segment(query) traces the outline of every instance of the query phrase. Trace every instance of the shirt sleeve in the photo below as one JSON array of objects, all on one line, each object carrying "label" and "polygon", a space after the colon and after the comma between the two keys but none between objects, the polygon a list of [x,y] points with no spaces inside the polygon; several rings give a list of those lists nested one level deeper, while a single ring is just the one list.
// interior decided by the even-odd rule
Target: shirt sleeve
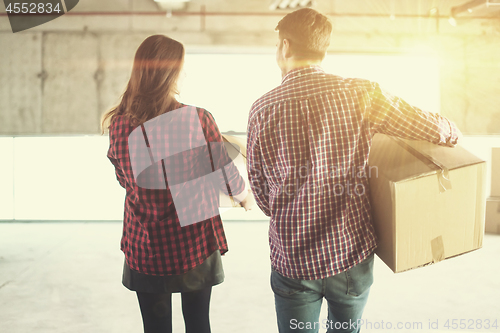
[{"label": "shirt sleeve", "polygon": [[368,91],[368,105],[369,113],[368,118],[371,124],[371,128],[374,133],[381,133],[406,139],[421,140],[428,141],[438,145],[444,146],[453,147],[458,143],[461,133],[454,123],[441,115],[427,112],[416,107],[412,106],[402,99],[392,95],[386,91],[382,90],[377,83],[371,82],[371,86]]},{"label": "shirt sleeve", "polygon": [[110,143],[107,155],[108,158],[114,166],[115,170],[116,177],[120,185],[124,188],[126,188],[126,178],[123,171],[118,159],[116,157],[114,153],[115,149],[114,145],[116,144],[115,139],[115,135],[114,131],[115,130],[110,127],[109,136],[109,141]]},{"label": "shirt sleeve", "polygon": [[249,121],[247,143],[247,168],[249,183],[257,204],[267,217],[271,215],[269,200],[269,187],[263,171],[260,146],[259,144],[257,135],[258,131],[257,124],[253,124]]},{"label": "shirt sleeve", "polygon": [[126,184],[125,177],[118,160],[113,158],[108,155],[108,157],[111,162],[114,166],[115,167],[115,171],[116,177],[120,185],[124,188],[126,188]]},{"label": "shirt sleeve", "polygon": [[207,142],[210,146],[211,156],[214,168],[214,170],[223,170],[222,175],[218,181],[218,188],[226,194],[234,196],[243,193],[245,189],[245,183],[238,170],[229,156],[225,147],[222,136],[212,115],[208,111],[204,111],[202,118],[202,126],[204,130]]}]

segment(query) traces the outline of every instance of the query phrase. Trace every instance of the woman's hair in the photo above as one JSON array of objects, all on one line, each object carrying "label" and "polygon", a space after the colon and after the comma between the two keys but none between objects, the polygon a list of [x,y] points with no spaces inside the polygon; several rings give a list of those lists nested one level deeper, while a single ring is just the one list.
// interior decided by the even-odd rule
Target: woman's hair
[{"label": "woman's hair", "polygon": [[114,116],[121,115],[129,117],[131,124],[135,127],[165,112],[176,109],[179,104],[174,95],[178,93],[177,82],[183,66],[185,50],[181,43],[163,35],[152,35],[143,41],[136,52],[130,79],[118,105],[112,108],[103,115],[101,125],[103,133],[109,126]]},{"label": "woman's hair", "polygon": [[330,43],[330,39],[332,31],[332,25],[329,19],[324,15],[310,8],[304,8],[295,11],[288,14],[280,20],[275,30],[279,32],[280,40],[287,39],[290,43],[290,47],[297,58],[323,60]]}]

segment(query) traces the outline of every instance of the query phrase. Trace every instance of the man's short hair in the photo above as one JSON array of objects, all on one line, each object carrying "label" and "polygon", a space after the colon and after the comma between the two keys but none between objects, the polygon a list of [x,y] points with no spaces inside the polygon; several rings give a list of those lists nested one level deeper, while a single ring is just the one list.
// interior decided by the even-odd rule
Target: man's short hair
[{"label": "man's short hair", "polygon": [[288,14],[280,20],[275,30],[279,32],[280,39],[287,39],[290,43],[291,50],[297,58],[316,59],[323,59],[330,43],[330,39],[332,30],[332,25],[329,19],[324,15],[311,8],[303,8]]}]

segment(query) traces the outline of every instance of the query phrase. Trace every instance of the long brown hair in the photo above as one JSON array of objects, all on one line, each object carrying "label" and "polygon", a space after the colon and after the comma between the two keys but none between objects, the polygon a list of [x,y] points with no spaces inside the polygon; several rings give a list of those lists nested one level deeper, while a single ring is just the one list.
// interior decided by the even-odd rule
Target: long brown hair
[{"label": "long brown hair", "polygon": [[129,117],[132,126],[137,126],[163,113],[177,108],[179,103],[175,98],[175,94],[178,94],[177,83],[183,64],[185,51],[183,45],[179,42],[163,35],[152,35],[144,40],[136,51],[131,75],[130,79],[118,105],[112,108],[103,115],[101,125],[103,133],[108,128],[115,115],[123,115]]}]

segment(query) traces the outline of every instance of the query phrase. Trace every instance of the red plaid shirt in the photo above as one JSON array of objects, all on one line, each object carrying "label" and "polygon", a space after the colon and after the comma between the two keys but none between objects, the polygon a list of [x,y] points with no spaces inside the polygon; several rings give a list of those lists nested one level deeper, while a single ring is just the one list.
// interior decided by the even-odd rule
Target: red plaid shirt
[{"label": "red plaid shirt", "polygon": [[[129,150],[129,135],[134,130],[128,118],[123,116],[116,116],[112,119],[109,131],[110,145],[107,156],[115,167],[116,176],[121,186],[126,189],[123,232],[121,247],[130,268],[141,273],[152,275],[173,275],[182,274],[199,265],[211,254],[218,249],[223,255],[228,249],[221,219],[219,215],[194,224],[181,227],[169,187],[161,172],[158,178],[167,189],[148,189],[139,187],[135,181]],[[208,154],[206,146],[185,152],[169,162],[165,159],[161,162],[164,168],[167,163],[176,164],[170,167],[176,171],[174,176],[180,179],[168,179],[168,183],[179,184],[185,179],[195,179],[200,176],[200,168],[192,168],[199,160],[200,154]],[[244,181],[226,153],[217,155],[208,165],[209,171],[224,167],[231,188],[236,195],[244,190]],[[222,143],[222,136],[211,114],[204,109],[196,108],[200,122],[207,144],[214,142]],[[184,214],[196,211],[211,209],[218,206],[218,188],[213,187],[209,196],[192,197],[189,207],[184,208]],[[153,142],[172,145],[171,150],[176,150],[183,143],[172,139],[166,131],[156,131],[155,136],[149,138],[149,143]],[[197,133],[192,129],[193,122],[181,121],[177,130],[186,133]],[[228,192],[225,180],[221,178],[219,186],[224,192]],[[150,157],[146,150],[143,157],[146,163],[150,162]],[[137,147],[131,147],[134,152]],[[207,164],[201,168],[207,168]]]},{"label": "red plaid shirt", "polygon": [[404,138],[429,141],[440,145],[453,146],[457,143],[459,132],[455,125],[442,116],[425,112],[382,90],[377,83],[361,79],[348,79],[324,73],[320,67],[313,66],[290,71],[283,79],[281,85],[263,96],[253,104],[249,117],[247,151],[247,166],[250,183],[258,204],[265,214],[271,217],[269,235],[272,267],[284,276],[300,279],[321,279],[343,272],[364,260],[373,252],[377,245],[370,213],[368,159],[372,138],[376,132]]}]

